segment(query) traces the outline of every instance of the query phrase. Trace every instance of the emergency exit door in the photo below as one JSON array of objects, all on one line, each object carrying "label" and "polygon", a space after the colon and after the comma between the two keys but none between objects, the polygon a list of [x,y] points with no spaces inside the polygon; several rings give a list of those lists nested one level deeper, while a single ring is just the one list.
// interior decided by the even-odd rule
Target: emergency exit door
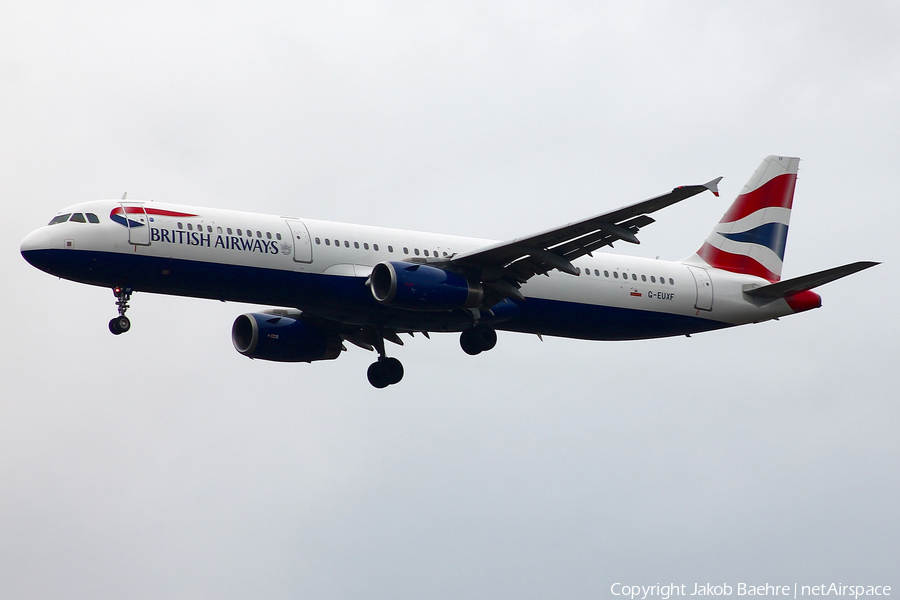
[{"label": "emergency exit door", "polygon": [[699,267],[688,267],[694,279],[696,286],[696,295],[695,308],[702,310],[711,311],[713,304],[713,288],[710,276],[707,270]]},{"label": "emergency exit door", "polygon": [[304,223],[294,220],[286,220],[292,233],[292,239],[294,250],[294,261],[302,263],[312,263],[312,247],[310,237],[307,229]]},{"label": "emergency exit door", "polygon": [[120,202],[128,231],[128,235],[129,243],[133,245],[150,245],[151,241],[150,222],[142,203],[130,202]]}]

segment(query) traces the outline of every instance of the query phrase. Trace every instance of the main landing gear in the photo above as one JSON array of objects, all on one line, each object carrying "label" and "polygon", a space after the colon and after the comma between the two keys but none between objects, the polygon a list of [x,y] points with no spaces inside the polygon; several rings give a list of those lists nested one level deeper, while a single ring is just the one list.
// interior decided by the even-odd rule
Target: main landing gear
[{"label": "main landing gear", "polygon": [[376,362],[371,364],[367,371],[367,376],[370,384],[379,389],[398,383],[402,379],[404,372],[402,364],[398,359],[391,357],[385,357],[381,356]]},{"label": "main landing gear", "polygon": [[114,287],[113,292],[116,297],[119,316],[109,320],[109,331],[115,335],[119,335],[130,330],[131,325],[130,321],[125,315],[132,292],[131,288]]},{"label": "main landing gear", "polygon": [[497,339],[497,333],[493,328],[486,325],[481,324],[473,327],[462,332],[460,339],[460,345],[465,352],[470,355],[476,355],[482,352],[490,350],[496,345]]},{"label": "main landing gear", "polygon": [[[404,374],[404,370],[402,364],[398,359],[386,356],[384,344],[384,333],[381,331],[370,331],[368,337],[378,354],[378,358],[376,362],[371,364],[367,371],[367,377],[370,384],[376,388],[381,389],[400,382]],[[397,340],[397,343],[403,343]]]}]

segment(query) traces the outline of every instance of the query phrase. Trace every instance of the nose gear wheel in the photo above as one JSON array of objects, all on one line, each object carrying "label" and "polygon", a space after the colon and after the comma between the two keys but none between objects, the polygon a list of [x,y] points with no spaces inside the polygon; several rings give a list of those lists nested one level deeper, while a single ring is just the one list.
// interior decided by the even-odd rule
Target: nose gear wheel
[{"label": "nose gear wheel", "polygon": [[120,315],[110,320],[109,325],[109,331],[115,335],[119,335],[130,330],[131,324],[129,319],[125,314],[129,306],[128,302],[132,293],[132,289],[127,287],[114,287],[113,292],[116,297],[116,304]]}]

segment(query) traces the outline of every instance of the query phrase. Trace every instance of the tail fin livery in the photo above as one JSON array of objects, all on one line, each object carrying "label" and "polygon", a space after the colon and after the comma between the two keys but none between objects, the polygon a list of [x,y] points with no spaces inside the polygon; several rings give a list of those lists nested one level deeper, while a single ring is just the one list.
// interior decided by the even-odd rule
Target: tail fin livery
[{"label": "tail fin livery", "polygon": [[768,156],[763,161],[731,206],[697,252],[697,256],[713,268],[762,277],[771,282],[780,281],[789,225],[793,196],[800,158],[777,156]]}]

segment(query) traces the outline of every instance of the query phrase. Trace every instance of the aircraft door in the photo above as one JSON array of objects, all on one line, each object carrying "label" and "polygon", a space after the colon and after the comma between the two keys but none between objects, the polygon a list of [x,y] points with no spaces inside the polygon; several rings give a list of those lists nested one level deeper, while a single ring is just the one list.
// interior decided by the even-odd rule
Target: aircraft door
[{"label": "aircraft door", "polygon": [[150,225],[150,221],[142,203],[123,202],[119,203],[122,207],[128,232],[129,243],[133,245],[150,245],[151,241]]},{"label": "aircraft door", "polygon": [[697,294],[695,304],[695,308],[702,310],[711,311],[713,303],[713,288],[710,276],[707,270],[699,267],[688,267],[695,281]]},{"label": "aircraft door", "polygon": [[312,247],[310,237],[307,229],[304,223],[294,220],[286,220],[292,233],[292,237],[294,250],[294,262],[312,263]]}]

